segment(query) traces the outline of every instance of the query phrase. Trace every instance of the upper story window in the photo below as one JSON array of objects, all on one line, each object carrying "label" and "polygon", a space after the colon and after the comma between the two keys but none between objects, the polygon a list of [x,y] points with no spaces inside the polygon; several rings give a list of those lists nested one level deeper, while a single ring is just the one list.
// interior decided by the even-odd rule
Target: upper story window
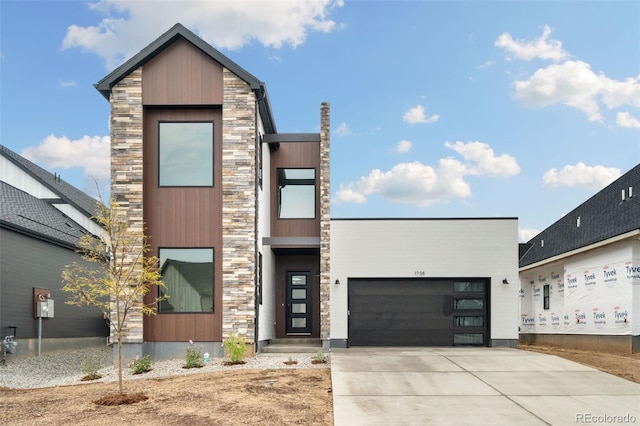
[{"label": "upper story window", "polygon": [[315,176],[315,169],[302,169],[282,168],[277,170],[277,199],[278,213],[277,217],[280,219],[311,219],[315,218],[316,183]]},{"label": "upper story window", "polygon": [[196,186],[213,186],[213,150],[214,146],[213,135],[213,122],[159,122],[159,185],[171,187]]}]

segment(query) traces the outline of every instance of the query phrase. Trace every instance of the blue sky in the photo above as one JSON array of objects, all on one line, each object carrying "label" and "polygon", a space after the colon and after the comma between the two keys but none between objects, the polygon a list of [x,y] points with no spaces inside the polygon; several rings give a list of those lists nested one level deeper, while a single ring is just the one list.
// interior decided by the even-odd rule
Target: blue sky
[{"label": "blue sky", "polygon": [[4,1],[0,2],[0,142],[87,192],[95,193],[92,176],[108,189],[109,104],[92,85],[179,21],[267,84],[278,132],[319,132],[319,103],[331,102],[332,217],[519,217],[520,240],[527,240],[640,162],[640,2],[409,2],[349,1],[268,2]]}]

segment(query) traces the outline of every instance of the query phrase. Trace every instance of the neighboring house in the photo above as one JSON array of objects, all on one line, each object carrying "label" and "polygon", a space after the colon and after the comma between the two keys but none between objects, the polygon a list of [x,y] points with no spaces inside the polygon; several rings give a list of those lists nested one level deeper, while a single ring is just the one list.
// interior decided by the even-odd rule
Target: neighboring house
[{"label": "neighboring house", "polygon": [[34,316],[34,291],[54,300],[54,317],[43,319],[42,336],[42,350],[62,349],[86,344],[105,343],[108,329],[101,313],[93,307],[79,307],[64,304],[68,297],[62,290],[61,273],[65,266],[82,259],[75,251],[79,238],[88,233],[97,234],[101,228],[90,219],[96,200],[0,144],[0,335],[16,333],[20,355],[34,354],[35,340],[39,334],[38,321]]},{"label": "neighboring house", "polygon": [[[351,304],[368,304],[350,292],[367,286],[363,278],[379,280],[400,296],[411,298],[408,287],[393,280],[412,281],[424,286],[436,285],[437,308],[430,307],[410,320],[427,321],[435,315],[445,322],[447,339],[396,339],[391,344],[444,344],[515,345],[517,338],[517,286],[502,284],[517,277],[517,220],[359,221],[330,221],[329,104],[320,105],[319,133],[281,133],[277,131],[265,84],[178,23],[95,85],[97,89],[111,103],[111,194],[128,216],[132,232],[149,234],[152,254],[159,256],[168,299],[160,304],[158,315],[144,317],[137,312],[128,319],[125,350],[131,355],[145,353],[157,358],[183,355],[186,341],[195,340],[213,355],[222,355],[220,342],[230,331],[245,336],[252,350],[259,351],[274,340],[308,336],[322,341],[322,347],[386,343],[373,335],[358,340],[359,325],[347,325]],[[392,326],[406,328],[397,335],[431,333],[431,328],[400,321]],[[373,302],[383,310],[387,298],[379,295]],[[401,301],[393,306],[392,315],[404,310]],[[145,300],[151,303],[160,290],[154,290]],[[458,333],[453,333],[455,320],[460,322]]]},{"label": "neighboring house", "polygon": [[520,339],[525,342],[541,342],[569,347],[622,352],[628,353],[640,351],[640,196],[640,165],[638,165],[536,236],[526,244],[525,253],[520,260],[521,312]]}]

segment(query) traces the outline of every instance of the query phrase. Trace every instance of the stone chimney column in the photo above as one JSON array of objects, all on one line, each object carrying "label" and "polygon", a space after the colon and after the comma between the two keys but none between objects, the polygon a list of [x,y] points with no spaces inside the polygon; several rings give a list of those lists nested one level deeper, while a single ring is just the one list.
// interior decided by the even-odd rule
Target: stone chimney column
[{"label": "stone chimney column", "polygon": [[330,188],[330,104],[326,102],[321,104],[320,115],[320,174],[319,178],[320,196],[320,315],[320,337],[322,341],[324,351],[328,351],[330,346],[330,293],[331,289],[330,278],[330,199],[331,195]]}]

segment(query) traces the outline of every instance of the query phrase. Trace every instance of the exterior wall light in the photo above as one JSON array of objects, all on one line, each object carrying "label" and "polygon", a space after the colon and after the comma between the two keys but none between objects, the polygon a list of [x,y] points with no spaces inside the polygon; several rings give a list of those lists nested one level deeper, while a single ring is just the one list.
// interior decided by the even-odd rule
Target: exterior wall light
[{"label": "exterior wall light", "polygon": [[502,281],[503,284],[508,285],[509,283],[507,279],[505,277]]},{"label": "exterior wall light", "polygon": [[340,285],[340,283],[339,279],[336,279],[334,283],[336,285]]}]

